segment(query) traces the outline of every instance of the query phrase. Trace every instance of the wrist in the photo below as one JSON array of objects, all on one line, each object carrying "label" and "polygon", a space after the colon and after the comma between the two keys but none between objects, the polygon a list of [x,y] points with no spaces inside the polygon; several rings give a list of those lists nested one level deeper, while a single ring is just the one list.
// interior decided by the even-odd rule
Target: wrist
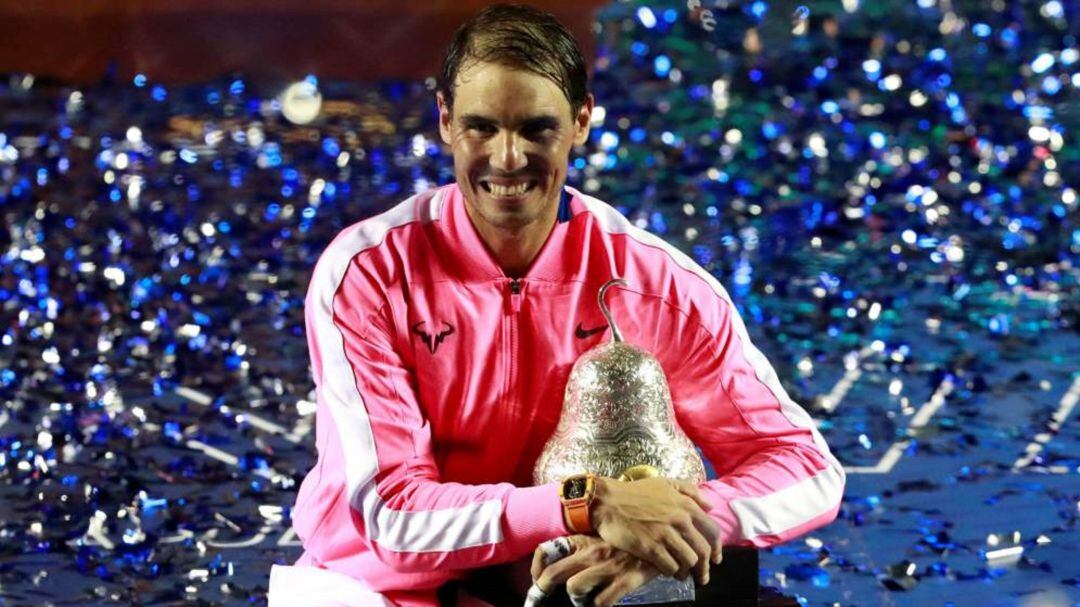
[{"label": "wrist", "polygon": [[589,518],[594,530],[598,530],[600,525],[603,514],[603,503],[610,490],[609,484],[611,479],[604,477],[596,477],[594,483],[593,497],[589,505]]},{"label": "wrist", "polygon": [[594,497],[596,477],[591,474],[580,474],[568,477],[564,479],[560,488],[560,498],[562,506],[564,522],[567,528],[577,534],[594,534],[594,528],[591,518],[591,504]]}]

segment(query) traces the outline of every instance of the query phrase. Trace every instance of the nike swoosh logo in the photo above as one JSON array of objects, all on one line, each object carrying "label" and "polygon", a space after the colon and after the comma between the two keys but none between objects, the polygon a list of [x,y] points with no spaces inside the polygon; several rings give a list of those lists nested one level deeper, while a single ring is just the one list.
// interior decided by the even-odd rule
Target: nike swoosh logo
[{"label": "nike swoosh logo", "polygon": [[582,339],[588,338],[598,333],[605,331],[608,327],[606,324],[593,329],[585,330],[580,322],[579,323],[575,330],[575,337]]}]

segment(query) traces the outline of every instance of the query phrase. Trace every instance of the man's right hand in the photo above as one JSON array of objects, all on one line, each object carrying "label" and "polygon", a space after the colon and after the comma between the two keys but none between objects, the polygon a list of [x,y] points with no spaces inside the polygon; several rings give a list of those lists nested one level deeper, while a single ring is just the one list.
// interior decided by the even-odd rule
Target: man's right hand
[{"label": "man's right hand", "polygon": [[693,483],[656,477],[629,482],[622,482],[606,478],[597,478],[595,491],[590,513],[593,526],[599,536],[613,546],[652,564],[663,574],[683,579],[693,570],[699,583],[707,574],[710,563],[720,563],[722,549],[718,526],[706,512],[713,506],[703,498]]}]

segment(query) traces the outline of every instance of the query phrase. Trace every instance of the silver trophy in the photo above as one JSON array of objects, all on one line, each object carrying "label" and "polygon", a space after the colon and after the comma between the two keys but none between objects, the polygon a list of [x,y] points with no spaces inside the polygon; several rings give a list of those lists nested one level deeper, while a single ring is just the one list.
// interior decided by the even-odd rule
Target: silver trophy
[{"label": "silver trophy", "polygon": [[[559,482],[568,476],[584,473],[630,481],[651,476],[659,476],[699,483],[705,480],[704,465],[695,447],[677,424],[667,380],[659,362],[647,352],[624,341],[605,303],[605,295],[611,286],[628,284],[623,279],[616,279],[603,284],[598,295],[600,308],[611,329],[611,341],[599,345],[582,354],[573,367],[565,390],[564,403],[558,426],[540,456],[534,470],[535,484]],[[660,576],[621,600],[620,605],[675,602],[695,599],[693,578],[682,581]]]}]

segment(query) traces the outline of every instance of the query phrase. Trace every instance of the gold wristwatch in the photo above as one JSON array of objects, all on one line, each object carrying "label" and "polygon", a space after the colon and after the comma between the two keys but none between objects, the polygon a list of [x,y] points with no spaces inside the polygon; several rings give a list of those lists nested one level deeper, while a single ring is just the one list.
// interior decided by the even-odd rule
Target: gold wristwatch
[{"label": "gold wristwatch", "polygon": [[568,520],[573,531],[580,534],[590,534],[594,532],[590,514],[590,506],[593,499],[596,485],[594,474],[581,474],[571,476],[564,479],[560,488],[559,495]]}]

